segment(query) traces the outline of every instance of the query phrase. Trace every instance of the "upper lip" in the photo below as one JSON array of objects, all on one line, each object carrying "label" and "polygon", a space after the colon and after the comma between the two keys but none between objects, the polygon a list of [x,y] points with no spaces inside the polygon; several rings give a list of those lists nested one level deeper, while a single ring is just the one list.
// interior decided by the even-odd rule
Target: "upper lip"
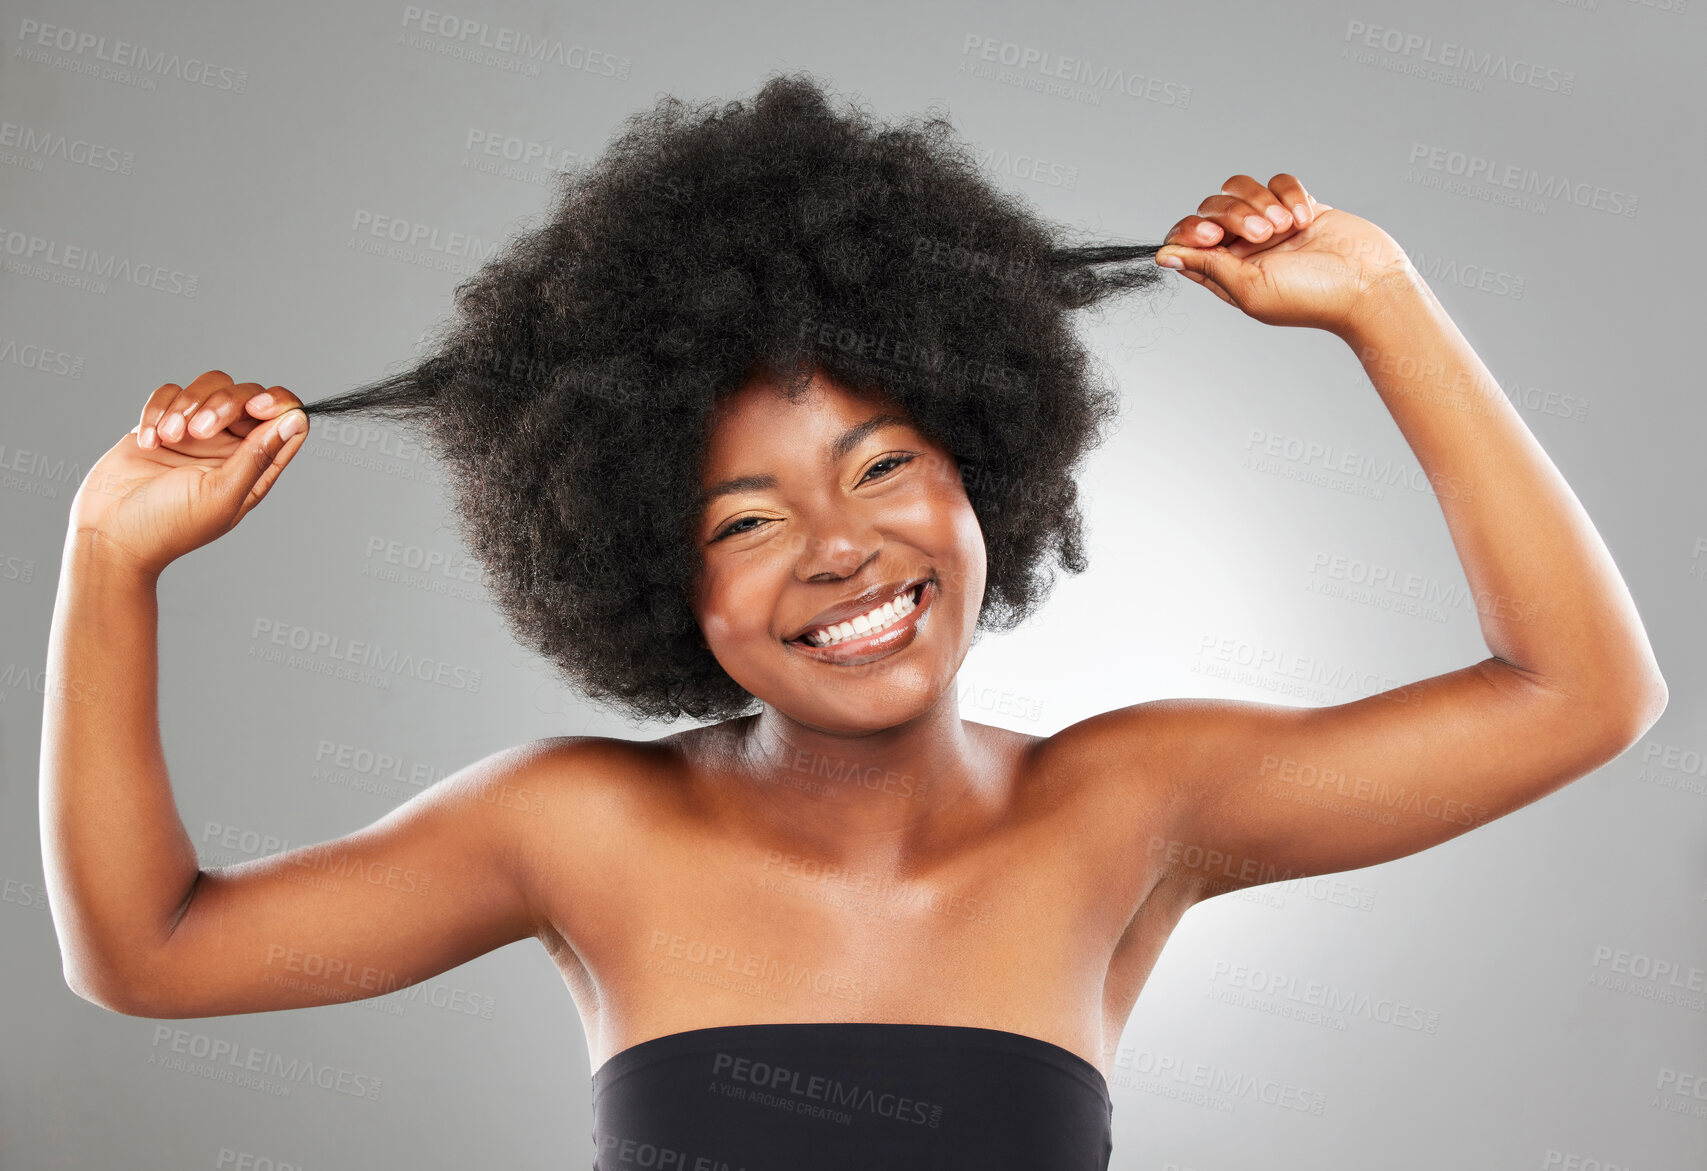
[{"label": "upper lip", "polygon": [[889,599],[910,591],[929,579],[928,575],[911,579],[881,583],[872,587],[821,612],[810,621],[790,634],[784,641],[796,641],[810,632],[869,612]]}]

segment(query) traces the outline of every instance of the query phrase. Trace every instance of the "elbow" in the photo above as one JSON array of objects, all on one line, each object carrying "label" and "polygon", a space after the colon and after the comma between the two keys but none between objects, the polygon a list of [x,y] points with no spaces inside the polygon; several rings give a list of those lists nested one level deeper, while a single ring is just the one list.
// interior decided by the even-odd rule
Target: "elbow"
[{"label": "elbow", "polygon": [[1621,709],[1623,716],[1621,727],[1625,749],[1635,743],[1653,727],[1666,709],[1669,699],[1669,690],[1650,647],[1647,653],[1641,656],[1630,677],[1637,681],[1626,688],[1627,700]]},{"label": "elbow", "polygon": [[1600,655],[1595,671],[1564,684],[1531,675],[1530,679],[1547,697],[1545,703],[1562,735],[1593,750],[1605,763],[1635,745],[1660,719],[1669,701],[1669,690],[1650,647],[1644,642],[1638,647]]},{"label": "elbow", "polygon": [[1669,693],[1664,682],[1656,673],[1656,687],[1646,699],[1631,725],[1630,742],[1634,743],[1656,724],[1668,705]]},{"label": "elbow", "polygon": [[133,1001],[122,983],[108,976],[99,976],[66,966],[63,973],[68,988],[81,999],[114,1013],[125,1015],[143,1015],[130,1011]]},{"label": "elbow", "polygon": [[1609,749],[1613,755],[1620,755],[1634,745],[1656,724],[1666,708],[1669,700],[1669,692],[1663,679],[1655,669],[1650,680],[1641,688],[1619,701],[1610,701],[1602,705],[1601,718],[1605,727]]},{"label": "elbow", "polygon": [[1625,747],[1638,741],[1659,719],[1665,710],[1669,700],[1669,691],[1652,648],[1644,641],[1629,672],[1625,691],[1628,698],[1625,708],[1624,731],[1628,738]]},{"label": "elbow", "polygon": [[1518,668],[1509,674],[1526,682],[1534,705],[1525,719],[1546,719],[1563,741],[1574,745],[1603,764],[1633,747],[1655,724],[1668,706],[1668,687],[1651,654],[1643,656],[1610,660],[1618,665],[1604,668],[1592,682],[1564,686]]},{"label": "elbow", "polygon": [[116,1014],[146,1018],[172,1018],[180,1016],[158,998],[141,995],[135,981],[123,978],[115,973],[94,973],[67,965],[62,970],[68,988],[80,998]]}]

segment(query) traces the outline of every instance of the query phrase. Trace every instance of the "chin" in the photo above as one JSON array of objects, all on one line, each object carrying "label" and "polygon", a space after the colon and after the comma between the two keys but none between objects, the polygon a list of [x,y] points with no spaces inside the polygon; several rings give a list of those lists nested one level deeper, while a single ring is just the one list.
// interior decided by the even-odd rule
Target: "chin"
[{"label": "chin", "polygon": [[763,657],[749,669],[731,669],[732,658],[718,655],[731,677],[769,707],[808,727],[842,733],[876,731],[903,724],[927,712],[951,686],[969,647],[969,634],[954,605],[943,605],[932,580],[919,613],[920,621],[909,624],[892,646],[867,646],[858,641],[825,650],[780,639],[762,629],[750,633],[743,649],[762,643],[775,647],[761,656],[743,655],[733,661]]},{"label": "chin", "polygon": [[733,678],[767,706],[801,724],[826,731],[849,733],[876,731],[902,724],[927,712],[952,685],[957,665],[922,656],[906,659],[896,656],[860,664],[830,667],[814,662],[788,662],[783,670],[769,669],[760,676],[744,678],[731,672]]},{"label": "chin", "polygon": [[828,646],[817,645],[816,638],[780,636],[768,621],[720,622],[713,616],[704,623],[711,650],[730,677],[768,707],[802,725],[828,733],[855,735],[900,726],[929,712],[952,687],[975,633],[976,611],[968,607],[968,595],[958,587],[962,574],[932,571],[920,579],[911,609],[904,617]]},{"label": "chin", "polygon": [[944,678],[889,675],[848,678],[802,692],[792,689],[782,703],[766,699],[767,704],[798,723],[827,732],[850,734],[874,732],[902,725],[925,714],[952,684],[952,674]]}]

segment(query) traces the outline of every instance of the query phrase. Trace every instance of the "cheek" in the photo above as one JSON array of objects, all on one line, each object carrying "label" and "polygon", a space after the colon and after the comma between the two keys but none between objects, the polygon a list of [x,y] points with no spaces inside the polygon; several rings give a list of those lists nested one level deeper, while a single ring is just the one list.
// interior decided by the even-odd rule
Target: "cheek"
[{"label": "cheek", "polygon": [[707,574],[698,589],[694,610],[705,639],[712,648],[734,648],[757,634],[766,634],[771,603],[762,599],[763,586],[751,576],[729,569],[721,572],[714,570]]},{"label": "cheek", "polygon": [[969,501],[965,501],[955,514],[956,534],[959,547],[963,550],[969,571],[975,567],[978,580],[982,582],[987,562],[987,552],[983,533],[976,514]]},{"label": "cheek", "polygon": [[968,501],[955,514],[955,547],[959,556],[965,607],[970,617],[975,618],[981,607],[986,584],[987,564],[987,552],[983,534],[975,513]]},{"label": "cheek", "polygon": [[987,554],[983,533],[975,511],[958,478],[943,480],[931,494],[929,548],[938,560],[937,568],[946,590],[963,596],[969,609],[976,612],[980,606],[986,580]]}]

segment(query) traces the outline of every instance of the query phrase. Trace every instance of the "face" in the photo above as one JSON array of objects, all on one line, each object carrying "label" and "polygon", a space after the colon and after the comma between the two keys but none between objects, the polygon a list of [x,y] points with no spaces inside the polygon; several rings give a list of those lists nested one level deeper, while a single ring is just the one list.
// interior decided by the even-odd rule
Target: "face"
[{"label": "face", "polygon": [[[950,687],[970,644],[984,594],[986,563],[983,537],[952,454],[917,431],[888,399],[851,394],[819,375],[810,393],[793,403],[760,378],[722,401],[714,417],[700,483],[708,498],[694,530],[701,562],[692,602],[706,644],[732,678],[773,709],[809,727],[838,734],[891,728],[923,713]],[[826,629],[836,641],[817,647]]]}]

